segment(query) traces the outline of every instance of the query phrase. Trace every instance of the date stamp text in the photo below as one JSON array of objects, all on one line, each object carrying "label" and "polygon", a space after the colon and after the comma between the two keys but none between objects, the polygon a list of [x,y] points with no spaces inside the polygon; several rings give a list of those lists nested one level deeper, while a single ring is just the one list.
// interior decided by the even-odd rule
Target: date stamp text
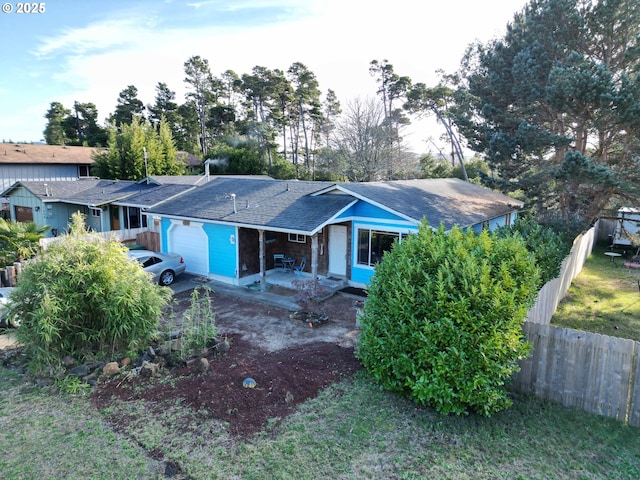
[{"label": "date stamp text", "polygon": [[9,14],[13,13],[16,14],[42,14],[46,12],[46,2],[19,2],[15,3],[9,2],[4,2],[1,6],[2,13]]}]

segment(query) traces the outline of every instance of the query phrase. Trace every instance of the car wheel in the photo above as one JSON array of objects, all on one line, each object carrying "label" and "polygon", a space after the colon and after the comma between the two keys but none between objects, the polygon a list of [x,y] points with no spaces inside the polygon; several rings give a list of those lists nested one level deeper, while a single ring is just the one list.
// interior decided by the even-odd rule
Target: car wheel
[{"label": "car wheel", "polygon": [[168,286],[172,284],[174,281],[175,277],[174,272],[170,270],[165,270],[167,271],[162,272],[159,279],[159,284],[164,286]]}]

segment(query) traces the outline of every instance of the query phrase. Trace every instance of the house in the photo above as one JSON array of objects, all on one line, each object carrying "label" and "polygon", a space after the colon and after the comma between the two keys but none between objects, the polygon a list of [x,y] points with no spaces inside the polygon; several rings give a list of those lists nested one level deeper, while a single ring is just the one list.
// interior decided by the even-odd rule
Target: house
[{"label": "house", "polygon": [[4,190],[12,185],[17,181],[27,180],[36,181],[73,180],[90,176],[90,167],[93,162],[93,155],[98,149],[90,147],[32,144],[6,144],[0,144],[0,190]]},{"label": "house", "polygon": [[168,177],[150,178],[138,182],[117,180],[84,179],[60,181],[18,181],[0,194],[7,199],[10,217],[14,221],[30,221],[51,227],[45,236],[54,236],[66,232],[72,215],[78,211],[85,215],[87,227],[98,232],[139,228],[146,227],[147,217],[142,213],[147,209],[187,191],[203,177],[199,176],[187,176],[169,184]]},{"label": "house", "polygon": [[263,280],[267,274],[274,271],[274,255],[280,254],[300,262],[303,258],[308,259],[303,271],[315,278],[336,278],[352,286],[361,287],[368,285],[376,264],[395,241],[401,242],[409,233],[416,232],[423,217],[434,227],[443,224],[447,230],[455,226],[477,230],[512,224],[522,203],[509,197],[457,179],[432,179],[360,183],[343,183],[276,180],[264,178],[213,177],[206,183],[147,209],[146,213],[160,229],[160,243],[163,251],[174,251],[182,254],[190,272],[235,285],[244,285]]}]

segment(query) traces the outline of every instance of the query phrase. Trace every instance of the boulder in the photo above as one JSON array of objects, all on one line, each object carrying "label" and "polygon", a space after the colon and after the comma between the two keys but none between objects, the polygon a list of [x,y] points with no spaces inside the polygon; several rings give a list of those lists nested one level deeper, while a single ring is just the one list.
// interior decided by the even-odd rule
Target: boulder
[{"label": "boulder", "polygon": [[149,377],[156,376],[159,372],[159,365],[155,363],[149,362],[144,362],[141,367],[140,374],[141,376],[145,377]]},{"label": "boulder", "polygon": [[73,375],[80,378],[87,376],[90,372],[90,366],[86,364],[82,364],[72,368],[67,371],[68,375]]},{"label": "boulder", "polygon": [[120,372],[120,367],[118,363],[119,362],[110,362],[106,364],[105,364],[102,370],[103,374],[108,376],[112,376],[115,375]]},{"label": "boulder", "polygon": [[205,358],[200,358],[198,369],[200,373],[206,373],[209,369],[209,365],[210,367],[208,360]]}]

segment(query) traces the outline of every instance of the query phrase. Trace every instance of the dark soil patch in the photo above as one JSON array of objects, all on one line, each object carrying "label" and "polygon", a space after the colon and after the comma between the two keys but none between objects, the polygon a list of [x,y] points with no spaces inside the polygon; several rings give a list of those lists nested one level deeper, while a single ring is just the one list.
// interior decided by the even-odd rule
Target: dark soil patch
[{"label": "dark soil patch", "polygon": [[346,287],[341,290],[341,292],[366,298],[368,294],[367,290],[365,289],[358,288],[354,287]]},{"label": "dark soil patch", "polygon": [[[119,403],[143,400],[162,409],[162,403],[169,400],[174,404],[179,399],[182,406],[228,423],[228,431],[237,436],[251,435],[263,429],[269,419],[281,419],[292,413],[296,405],[316,396],[320,390],[351,375],[362,367],[354,354],[355,333],[353,327],[355,316],[354,298],[337,294],[323,303],[322,310],[328,317],[328,325],[311,328],[302,322],[296,322],[290,318],[290,312],[279,308],[228,296],[214,294],[218,328],[231,340],[231,349],[224,354],[210,353],[206,356],[210,365],[205,373],[199,373],[197,360],[186,366],[166,369],[161,373],[162,381],[137,377],[124,382],[121,376],[96,386],[92,399],[97,407],[104,410]],[[274,351],[255,341],[251,333],[260,325],[275,326],[293,332],[292,337],[300,341]],[[323,338],[323,328],[327,332],[340,331],[339,326],[349,325],[348,333],[340,337]],[[127,429],[127,417],[115,416],[108,421],[123,430]],[[190,291],[176,297],[183,309],[187,308]],[[254,378],[256,384],[255,388],[243,388],[243,380],[248,377]],[[238,312],[237,316],[225,313]]]}]

